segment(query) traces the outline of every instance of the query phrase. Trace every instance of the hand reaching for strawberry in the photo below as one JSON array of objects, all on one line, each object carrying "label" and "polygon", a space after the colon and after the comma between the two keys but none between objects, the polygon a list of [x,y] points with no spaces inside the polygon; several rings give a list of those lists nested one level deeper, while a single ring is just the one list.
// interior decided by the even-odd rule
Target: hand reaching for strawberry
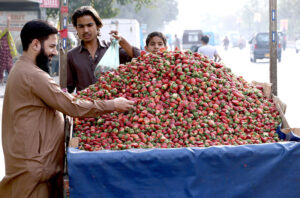
[{"label": "hand reaching for strawberry", "polygon": [[118,97],[120,98],[117,98],[113,100],[114,102],[115,110],[119,112],[124,112],[134,108],[133,103],[134,105],[134,101],[131,101],[126,99],[122,97]]}]

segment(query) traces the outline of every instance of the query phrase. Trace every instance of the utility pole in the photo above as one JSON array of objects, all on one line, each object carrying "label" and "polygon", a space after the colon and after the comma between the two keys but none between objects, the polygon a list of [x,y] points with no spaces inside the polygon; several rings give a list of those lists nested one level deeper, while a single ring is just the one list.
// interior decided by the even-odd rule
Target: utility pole
[{"label": "utility pole", "polygon": [[67,49],[68,27],[68,0],[60,0],[60,47],[59,52],[60,52],[59,71],[59,80],[61,88],[67,88]]},{"label": "utility pole", "polygon": [[269,0],[269,33],[270,61],[270,81],[272,84],[272,93],[277,96],[278,95],[277,90],[277,47],[278,43],[277,26],[277,0]]},{"label": "utility pole", "polygon": [[[68,35],[68,0],[60,0],[60,36],[59,55],[60,59],[59,60],[59,80],[60,86],[62,90],[66,90],[67,86],[67,53],[68,47],[67,43]],[[64,115],[65,123],[65,145],[69,145],[71,126],[72,126],[72,122],[68,116]],[[63,177],[63,187],[64,191],[68,196],[69,194],[69,180],[67,174],[66,158],[65,157],[64,173],[65,173]]]}]

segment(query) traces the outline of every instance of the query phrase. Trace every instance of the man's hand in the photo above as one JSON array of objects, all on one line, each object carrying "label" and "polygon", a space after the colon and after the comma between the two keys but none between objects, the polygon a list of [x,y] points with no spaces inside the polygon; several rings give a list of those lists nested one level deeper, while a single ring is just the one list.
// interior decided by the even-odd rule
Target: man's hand
[{"label": "man's hand", "polygon": [[108,34],[111,34],[113,38],[117,39],[120,43],[122,40],[122,38],[119,34],[118,36],[118,31],[117,30],[113,30]]},{"label": "man's hand", "polygon": [[113,30],[108,34],[111,34],[113,38],[117,39],[118,40],[120,45],[132,59],[134,55],[133,53],[133,49],[132,46],[128,43],[126,39],[119,35],[118,36],[118,31],[114,30]]},{"label": "man's hand", "polygon": [[119,112],[124,112],[129,110],[135,107],[133,106],[134,102],[135,101],[131,101],[126,99],[122,97],[118,97],[120,98],[117,98],[113,100],[114,102],[115,110]]}]

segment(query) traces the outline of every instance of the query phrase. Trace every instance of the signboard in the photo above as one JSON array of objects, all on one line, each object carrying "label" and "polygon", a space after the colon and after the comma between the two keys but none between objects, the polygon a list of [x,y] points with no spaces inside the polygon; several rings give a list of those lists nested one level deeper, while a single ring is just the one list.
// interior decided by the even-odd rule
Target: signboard
[{"label": "signboard", "polygon": [[33,2],[41,3],[44,1],[42,0],[29,0]]},{"label": "signboard", "polygon": [[280,30],[285,31],[289,30],[288,29],[288,19],[281,19],[280,22]]},{"label": "signboard", "polygon": [[42,8],[59,8],[59,0],[43,0],[42,4],[39,6]]},{"label": "signboard", "polygon": [[0,30],[4,30],[6,28],[7,24],[7,17],[9,16],[11,17],[10,28],[11,29],[9,29],[13,37],[18,53],[22,53],[22,47],[20,37],[20,32],[25,23],[29,21],[34,19],[38,19],[38,11],[0,11]]},{"label": "signboard", "polygon": [[77,33],[76,29],[74,28],[73,24],[68,24],[68,31],[70,32]]},{"label": "signboard", "polygon": [[59,31],[60,33],[60,37],[63,38],[67,38],[68,36],[68,29],[64,29]]},{"label": "signboard", "polygon": [[68,7],[66,6],[62,6],[61,9],[61,13],[63,14],[68,13]]},{"label": "signboard", "polygon": [[261,22],[261,14],[259,13],[254,13],[254,22],[258,22],[257,23]]}]

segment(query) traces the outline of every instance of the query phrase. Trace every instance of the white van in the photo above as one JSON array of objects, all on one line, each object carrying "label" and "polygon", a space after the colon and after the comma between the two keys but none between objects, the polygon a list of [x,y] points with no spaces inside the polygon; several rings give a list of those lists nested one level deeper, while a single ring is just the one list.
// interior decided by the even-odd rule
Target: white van
[{"label": "white van", "polygon": [[185,50],[189,49],[193,51],[197,51],[198,47],[202,46],[201,45],[201,38],[203,35],[203,34],[202,30],[184,30],[183,36],[182,39],[182,49]]}]

